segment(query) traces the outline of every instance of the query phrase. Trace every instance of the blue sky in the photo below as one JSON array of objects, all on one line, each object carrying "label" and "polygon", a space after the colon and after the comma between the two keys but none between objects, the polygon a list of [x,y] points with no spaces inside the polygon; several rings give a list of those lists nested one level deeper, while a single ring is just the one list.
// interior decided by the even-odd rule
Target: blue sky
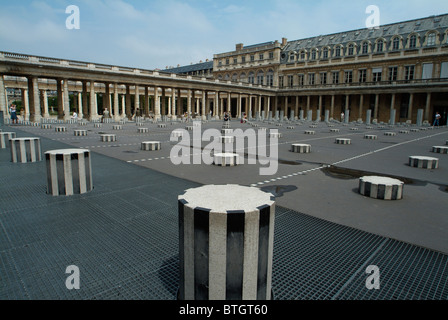
[{"label": "blue sky", "polygon": [[[12,1],[0,0],[0,51],[4,51],[148,69],[163,68],[167,66],[185,65],[214,58],[212,54],[233,51],[237,42],[247,45],[283,39],[294,40],[318,35],[363,28],[368,15],[365,9],[371,4],[380,8],[380,23],[385,24],[448,13],[448,0],[338,0],[237,0],[151,0],[147,1],[139,0],[24,0]],[[65,21],[70,15],[65,13],[68,5],[77,5],[80,11],[80,30],[67,30]]]}]

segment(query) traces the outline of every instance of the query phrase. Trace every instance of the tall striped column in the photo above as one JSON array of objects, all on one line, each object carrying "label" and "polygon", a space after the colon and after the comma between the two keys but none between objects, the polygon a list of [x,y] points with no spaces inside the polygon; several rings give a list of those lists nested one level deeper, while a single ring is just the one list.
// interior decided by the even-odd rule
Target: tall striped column
[{"label": "tall striped column", "polygon": [[29,163],[42,161],[42,155],[41,151],[40,138],[15,138],[10,140],[11,157],[12,163]]},{"label": "tall striped column", "polygon": [[17,137],[15,132],[0,132],[0,149],[5,149],[9,147],[10,145],[10,140]]},{"label": "tall striped column", "polygon": [[90,151],[83,149],[63,149],[59,150],[54,150],[45,152],[47,171],[47,193],[56,196],[64,195],[69,196],[76,194],[81,194],[86,193],[92,190],[93,186],[91,168]]},{"label": "tall striped column", "polygon": [[179,300],[272,300],[272,274],[275,204],[271,194],[263,192],[259,189],[234,185],[208,185],[202,187],[186,190],[185,194],[178,196],[179,216],[179,242],[180,282],[178,296]]}]

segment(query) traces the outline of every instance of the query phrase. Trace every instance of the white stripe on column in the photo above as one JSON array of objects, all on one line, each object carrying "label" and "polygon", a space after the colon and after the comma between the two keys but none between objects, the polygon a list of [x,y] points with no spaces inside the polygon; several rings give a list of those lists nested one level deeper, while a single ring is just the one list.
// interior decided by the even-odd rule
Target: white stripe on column
[{"label": "white stripe on column", "polygon": [[195,298],[194,281],[195,283],[194,268],[194,249],[194,210],[185,205],[183,206],[184,213],[184,274],[184,278],[185,282],[184,286],[185,290],[184,300],[194,300]]},{"label": "white stripe on column", "polygon": [[21,160],[20,162],[22,163],[26,163],[27,159],[26,152],[26,147],[25,140],[20,140],[19,143],[20,148]]},{"label": "white stripe on column", "polygon": [[51,181],[51,191],[53,196],[57,196],[59,193],[59,184],[57,170],[57,166],[56,155],[54,154],[50,154],[50,161]]},{"label": "white stripe on column", "polygon": [[71,155],[69,154],[64,154],[63,156],[64,176],[64,180],[66,192],[64,193],[67,195],[73,195],[73,177],[71,161]]},{"label": "white stripe on column", "polygon": [[243,285],[242,300],[257,300],[258,259],[259,249],[259,225],[260,213],[259,209],[254,211],[245,213],[244,242],[244,252],[243,275]]},{"label": "white stripe on column", "polygon": [[80,153],[79,155],[78,153],[78,163],[79,179],[79,183],[80,193],[86,193],[87,191],[86,179],[87,179],[86,173],[85,160],[85,155],[84,153]]},{"label": "white stripe on column", "polygon": [[210,212],[209,227],[209,296],[210,300],[226,300],[226,258],[227,246],[226,248],[227,241],[227,214]]}]

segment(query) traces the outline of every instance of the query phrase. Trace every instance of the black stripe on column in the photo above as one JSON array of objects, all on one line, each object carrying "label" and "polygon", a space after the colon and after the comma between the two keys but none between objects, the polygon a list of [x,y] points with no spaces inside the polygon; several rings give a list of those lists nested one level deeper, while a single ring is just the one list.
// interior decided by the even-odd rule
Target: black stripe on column
[{"label": "black stripe on column", "polygon": [[226,261],[226,300],[242,300],[243,277],[244,269],[243,271],[244,255],[244,237],[245,215],[245,211],[227,211],[227,238]]},{"label": "black stripe on column", "polygon": [[195,296],[195,300],[209,300],[209,217],[210,209],[200,208],[199,207],[194,209],[194,258]]},{"label": "black stripe on column", "polygon": [[270,215],[271,207],[267,205],[257,208],[260,212],[259,223],[259,240],[258,263],[257,296],[257,300],[266,300],[267,296],[267,275],[268,269],[269,243],[270,221]]},{"label": "black stripe on column", "polygon": [[374,195],[379,199],[385,199],[386,197],[386,185],[383,185],[379,184],[377,188],[378,188],[377,191],[377,195]]},{"label": "black stripe on column", "polygon": [[182,198],[178,202],[178,219],[179,237],[179,283],[178,300],[185,300],[185,292],[184,265],[185,263],[184,250],[184,207],[188,202]]}]

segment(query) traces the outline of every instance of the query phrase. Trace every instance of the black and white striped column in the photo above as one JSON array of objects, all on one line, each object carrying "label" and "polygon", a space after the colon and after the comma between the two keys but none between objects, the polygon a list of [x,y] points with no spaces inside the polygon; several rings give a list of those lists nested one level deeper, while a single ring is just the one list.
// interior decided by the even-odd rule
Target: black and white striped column
[{"label": "black and white striped column", "polygon": [[102,134],[100,137],[102,142],[113,142],[117,141],[117,138],[115,134]]},{"label": "black and white striped column", "polygon": [[10,140],[11,160],[14,163],[29,163],[42,161],[42,155],[41,151],[40,138],[15,138]]},{"label": "black and white striped column", "polygon": [[70,196],[76,194],[85,194],[93,189],[91,166],[90,151],[85,149],[62,149],[60,150],[54,150],[45,152],[47,171],[47,193],[56,196]]},{"label": "black and white striped column", "polygon": [[157,141],[145,141],[141,143],[141,150],[146,151],[154,151],[161,150],[161,142]]},{"label": "black and white striped column", "polygon": [[410,156],[409,159],[409,166],[417,168],[428,169],[438,169],[439,161],[439,159],[437,158],[422,156]]},{"label": "black and white striped column", "polygon": [[311,151],[311,145],[307,144],[292,144],[291,147],[291,152],[298,153],[310,153]]},{"label": "black and white striped column", "polygon": [[10,139],[16,138],[16,133],[14,132],[0,132],[0,149],[5,149],[9,147],[10,145]]},{"label": "black and white striped column", "polygon": [[367,176],[359,178],[359,192],[360,194],[371,198],[385,200],[401,200],[403,196],[403,190],[404,182],[399,180],[386,177],[374,176]]},{"label": "black and white striped column", "polygon": [[259,189],[234,185],[209,185],[187,190],[184,195],[178,196],[179,218],[179,242],[180,282],[178,296],[179,300],[272,300],[272,275],[275,204],[271,194],[263,192]]},{"label": "black and white striped column", "polygon": [[87,136],[87,130],[74,130],[74,136]]}]

